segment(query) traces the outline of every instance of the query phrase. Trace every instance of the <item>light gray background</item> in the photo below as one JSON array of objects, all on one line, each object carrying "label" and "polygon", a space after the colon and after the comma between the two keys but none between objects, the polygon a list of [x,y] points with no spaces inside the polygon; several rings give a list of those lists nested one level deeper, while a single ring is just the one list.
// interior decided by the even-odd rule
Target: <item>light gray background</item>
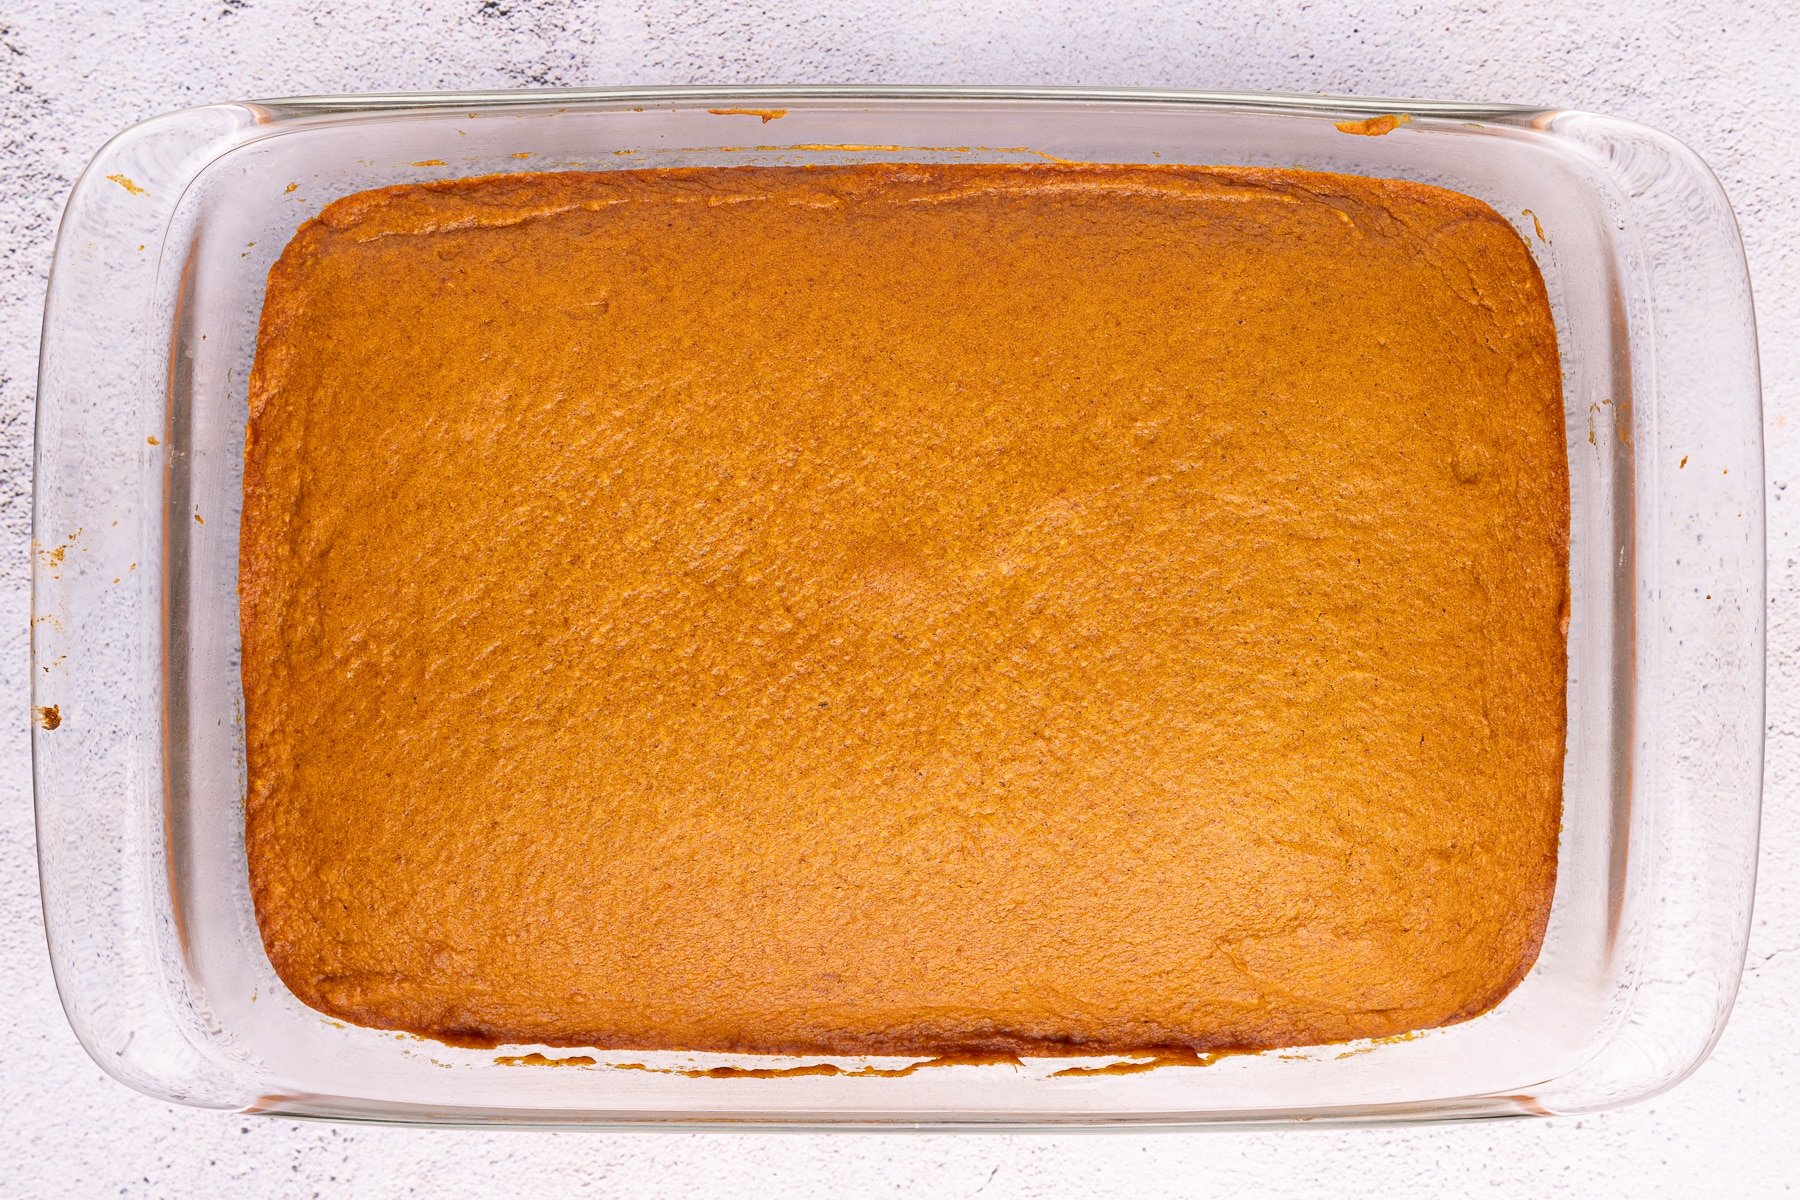
[{"label": "light gray background", "polygon": [[[1800,45],[1794,4],[1780,0],[1564,0],[1540,3],[1182,3],[1151,0],[793,0],[789,3],[626,0],[589,4],[464,0],[301,4],[248,0],[134,6],[85,0],[0,0],[0,518],[8,551],[0,560],[0,665],[12,733],[0,741],[0,1186],[0,1196],[365,1195],[972,1196],[1293,1194],[1470,1195],[1558,1192],[1599,1195],[1762,1195],[1792,1190],[1800,1165],[1800,815],[1792,793],[1800,758],[1796,543],[1800,501],[1783,495],[1800,468],[1800,335]],[[694,82],[944,82],[1144,85],[1506,100],[1590,108],[1659,126],[1692,144],[1721,176],[1742,221],[1761,320],[1770,479],[1770,751],[1761,883],[1747,976],[1735,1016],[1712,1060],[1678,1090],[1634,1109],[1592,1118],[1419,1129],[1238,1134],[991,1136],[476,1133],[301,1125],[168,1107],[111,1083],[79,1050],[57,1006],[43,945],[33,856],[26,709],[31,417],[42,294],[56,220],[75,173],[113,131],[161,111],[221,99],[317,92]]]}]

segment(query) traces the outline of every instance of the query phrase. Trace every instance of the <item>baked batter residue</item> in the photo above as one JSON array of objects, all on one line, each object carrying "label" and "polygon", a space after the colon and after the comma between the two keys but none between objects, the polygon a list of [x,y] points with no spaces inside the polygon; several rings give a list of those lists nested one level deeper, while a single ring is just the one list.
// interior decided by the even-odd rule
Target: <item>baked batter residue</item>
[{"label": "baked batter residue", "polygon": [[1388,134],[1403,125],[1410,123],[1412,119],[1411,114],[1387,114],[1367,118],[1341,121],[1335,124],[1336,129],[1343,133],[1361,136],[1380,136]]},{"label": "baked batter residue", "polygon": [[1166,1053],[1159,1053],[1147,1058],[1092,1067],[1070,1067],[1052,1073],[1051,1078],[1124,1075],[1137,1074],[1173,1066],[1204,1067],[1212,1065],[1224,1055],[1218,1052],[1201,1054],[1188,1050],[1177,1050]]},{"label": "baked batter residue", "polygon": [[713,108],[706,110],[713,115],[738,115],[759,117],[763,124],[788,116],[789,110],[776,108],[761,109],[754,108]]},{"label": "baked batter residue", "polygon": [[493,1060],[497,1065],[512,1066],[579,1067],[590,1067],[596,1065],[597,1060],[593,1056],[579,1055],[552,1058],[539,1052],[532,1052],[524,1055],[512,1056],[498,1056]]},{"label": "baked batter residue", "polygon": [[616,1069],[680,1075],[692,1078],[727,1079],[760,1079],[817,1076],[860,1078],[900,1078],[909,1076],[920,1070],[946,1067],[1004,1065],[1020,1068],[1024,1063],[1015,1055],[1004,1053],[969,1053],[941,1056],[895,1068],[869,1066],[846,1068],[830,1063],[818,1063],[776,1068],[725,1066],[689,1069],[655,1067],[632,1063],[616,1064]]}]

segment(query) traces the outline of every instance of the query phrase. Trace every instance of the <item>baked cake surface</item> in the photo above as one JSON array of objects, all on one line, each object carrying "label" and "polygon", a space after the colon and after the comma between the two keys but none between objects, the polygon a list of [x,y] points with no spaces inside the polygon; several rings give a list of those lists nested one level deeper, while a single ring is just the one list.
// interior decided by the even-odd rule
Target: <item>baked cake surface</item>
[{"label": "baked cake surface", "polygon": [[1564,746],[1568,491],[1557,344],[1543,285],[1521,238],[1479,200],[1413,183],[1263,169],[954,165],[664,170],[524,175],[388,188],[344,198],[302,227],[271,272],[250,392],[240,583],[248,758],[247,845],[257,917],[272,965],[301,1001],[344,1020],[457,1041],[752,1052],[1043,1053],[1275,1047],[1399,1033],[1473,1017],[1500,1001],[1535,961],[1554,886]]}]

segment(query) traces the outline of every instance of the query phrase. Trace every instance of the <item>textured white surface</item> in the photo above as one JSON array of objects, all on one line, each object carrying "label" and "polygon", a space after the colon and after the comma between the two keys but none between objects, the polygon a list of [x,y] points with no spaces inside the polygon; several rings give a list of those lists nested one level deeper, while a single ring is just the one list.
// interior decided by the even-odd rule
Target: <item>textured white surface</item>
[{"label": "textured white surface", "polygon": [[[1800,767],[1800,500],[1784,497],[1800,462],[1800,278],[1800,42],[1788,0],[1567,0],[1552,3],[1362,4],[1125,0],[862,0],[718,3],[622,0],[586,5],[493,0],[289,4],[260,0],[135,5],[76,0],[0,0],[0,515],[10,550],[0,566],[0,663],[13,729],[0,746],[0,1003],[12,1024],[0,1057],[0,1196],[533,1194],[715,1196],[951,1195],[1438,1194],[1765,1195],[1793,1189],[1800,1164],[1800,808],[1792,796]],[[1770,477],[1770,747],[1762,877],[1748,973],[1735,1017],[1713,1059],[1680,1088],[1639,1108],[1587,1119],[1422,1129],[1194,1135],[920,1136],[492,1134],[300,1125],[171,1108],[113,1084],[81,1054],[57,1007],[42,941],[33,856],[25,699],[31,412],[43,283],[58,212],[76,172],[107,136],[143,116],[215,99],[312,92],[678,82],[953,82],[1154,85],[1513,100],[1588,108],[1651,123],[1689,142],[1720,174],[1743,223],[1763,333]]]}]

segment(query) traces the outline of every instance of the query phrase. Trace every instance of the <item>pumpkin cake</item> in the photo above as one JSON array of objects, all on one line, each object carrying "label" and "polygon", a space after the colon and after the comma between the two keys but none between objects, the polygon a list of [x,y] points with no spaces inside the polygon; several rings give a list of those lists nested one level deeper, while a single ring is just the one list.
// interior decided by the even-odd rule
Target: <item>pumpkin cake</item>
[{"label": "pumpkin cake", "polygon": [[1280,1047],[1388,1035],[1465,1020],[1500,1002],[1536,959],[1554,890],[1564,748],[1569,491],[1556,329],[1531,253],[1505,219],[1472,197],[1410,182],[1250,168],[969,164],[568,172],[401,185],[339,199],[300,229],[270,274],[250,391],[240,575],[250,885],[269,961],[298,999],[337,1019],[462,1043],[823,1054],[1080,1053]]}]

